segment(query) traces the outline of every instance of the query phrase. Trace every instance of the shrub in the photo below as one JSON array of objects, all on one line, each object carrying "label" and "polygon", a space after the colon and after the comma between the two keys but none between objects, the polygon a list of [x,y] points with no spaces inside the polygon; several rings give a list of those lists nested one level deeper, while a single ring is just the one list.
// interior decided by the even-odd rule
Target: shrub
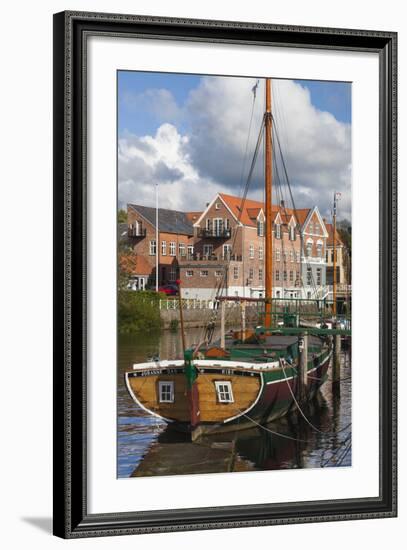
[{"label": "shrub", "polygon": [[161,321],[159,307],[159,301],[163,294],[150,291],[132,291],[123,289],[118,291],[118,329],[120,333],[129,333],[142,331],[152,331],[161,329]]}]

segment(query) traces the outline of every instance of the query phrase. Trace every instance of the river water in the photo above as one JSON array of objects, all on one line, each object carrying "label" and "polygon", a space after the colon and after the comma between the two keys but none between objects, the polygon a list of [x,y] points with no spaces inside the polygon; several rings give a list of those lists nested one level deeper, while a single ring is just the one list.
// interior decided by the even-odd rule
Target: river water
[{"label": "river water", "polygon": [[[340,391],[333,391],[331,381],[331,371],[328,379],[321,388],[317,397],[302,415],[294,413],[264,427],[255,426],[251,429],[215,436],[219,441],[233,441],[240,461],[245,470],[264,470],[298,468],[342,467],[351,465],[351,369],[350,352],[344,348],[341,354],[341,376]],[[118,376],[117,380],[118,437],[117,477],[122,478],[129,477],[141,463],[152,445],[159,446],[161,441],[169,442],[176,441],[177,435],[166,430],[166,424],[145,412],[136,405],[129,395],[124,383],[124,373],[131,368],[133,363],[144,362],[148,358],[158,355],[161,359],[173,359],[182,357],[181,339],[179,332],[164,331],[160,334],[140,334],[120,336],[118,342]],[[200,341],[201,329],[186,329],[186,346]],[[206,472],[204,467],[196,474]],[[167,464],[170,474],[171,466]]]}]

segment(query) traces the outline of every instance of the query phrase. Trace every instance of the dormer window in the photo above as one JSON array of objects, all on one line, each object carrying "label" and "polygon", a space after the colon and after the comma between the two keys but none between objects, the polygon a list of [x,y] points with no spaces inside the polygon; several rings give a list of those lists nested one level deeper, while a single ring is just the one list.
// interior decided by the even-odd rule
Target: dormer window
[{"label": "dormer window", "polygon": [[280,224],[276,224],[275,229],[275,233],[276,239],[281,239],[281,226]]},{"label": "dormer window", "polygon": [[258,236],[264,236],[264,221],[260,220],[258,220],[257,225],[257,230]]},{"label": "dormer window", "polygon": [[295,234],[295,230],[294,226],[290,226],[289,229],[289,239],[292,241],[294,241],[296,237]]}]

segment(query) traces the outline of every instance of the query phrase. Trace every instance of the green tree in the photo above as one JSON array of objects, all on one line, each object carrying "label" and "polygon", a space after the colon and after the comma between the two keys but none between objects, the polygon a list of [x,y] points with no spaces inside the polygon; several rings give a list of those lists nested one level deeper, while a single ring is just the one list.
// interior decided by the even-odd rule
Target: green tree
[{"label": "green tree", "polygon": [[127,212],[123,209],[119,209],[118,212],[118,223],[127,223]]}]

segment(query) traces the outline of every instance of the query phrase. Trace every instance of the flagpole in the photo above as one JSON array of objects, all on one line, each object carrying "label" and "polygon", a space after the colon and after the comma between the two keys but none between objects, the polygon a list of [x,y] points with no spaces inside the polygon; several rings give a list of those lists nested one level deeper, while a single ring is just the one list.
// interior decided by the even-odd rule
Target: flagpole
[{"label": "flagpole", "polygon": [[339,193],[335,192],[334,194],[333,217],[333,317],[336,322],[337,308],[337,279],[336,266],[337,262],[336,241],[336,228],[337,206],[337,201],[340,195]]}]

